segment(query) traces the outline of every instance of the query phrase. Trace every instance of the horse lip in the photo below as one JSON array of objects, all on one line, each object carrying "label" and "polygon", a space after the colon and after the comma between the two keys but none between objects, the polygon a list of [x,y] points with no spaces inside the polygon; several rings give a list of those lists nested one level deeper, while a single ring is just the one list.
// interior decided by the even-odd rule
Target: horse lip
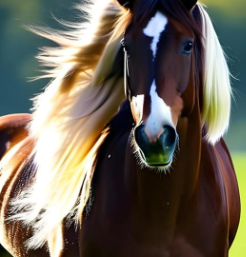
[{"label": "horse lip", "polygon": [[150,165],[148,163],[148,166],[153,167],[166,167],[170,165],[172,161],[169,162],[164,164],[158,165],[160,164],[152,165],[154,164]]},{"label": "horse lip", "polygon": [[149,167],[165,167],[170,165],[172,161],[172,157],[170,156],[169,160],[166,162],[160,163],[162,162],[157,161],[155,162],[151,162],[145,161]]},{"label": "horse lip", "polygon": [[147,165],[147,166],[152,167],[165,167],[170,165],[172,161],[174,152],[176,147],[175,146],[174,150],[167,154],[162,153],[164,154],[163,155],[159,157],[157,156],[158,157],[149,156],[149,157],[145,155],[141,148],[138,148],[138,151],[141,158]]},{"label": "horse lip", "polygon": [[[154,160],[150,161],[151,157],[146,157],[142,149],[138,146],[138,151],[140,155],[141,159],[142,157],[143,162],[145,162],[147,166],[151,168],[151,167],[156,168],[163,168],[167,167],[171,164],[173,160],[173,156],[177,147],[179,140],[179,138],[178,135],[174,146],[173,149],[167,149],[170,150],[166,154],[168,158],[164,158],[166,157],[162,158],[167,160],[166,161],[158,160],[158,158],[153,158]],[[166,147],[169,148],[171,147]],[[164,151],[163,154],[164,156]]]}]

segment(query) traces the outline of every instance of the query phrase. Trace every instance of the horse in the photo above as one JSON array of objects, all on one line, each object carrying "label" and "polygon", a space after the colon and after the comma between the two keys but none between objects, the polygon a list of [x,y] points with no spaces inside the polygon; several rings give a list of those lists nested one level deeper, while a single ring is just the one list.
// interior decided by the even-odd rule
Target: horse
[{"label": "horse", "polygon": [[51,78],[51,82],[40,95],[34,99],[34,109],[32,114],[19,114],[0,117],[0,187],[1,191],[0,242],[13,256],[24,257],[80,257],[162,257],[166,256],[209,257],[226,257],[236,234],[240,217],[240,200],[236,176],[231,158],[223,137],[229,125],[232,92],[230,84],[230,74],[223,51],[210,19],[203,5],[194,0],[98,0],[79,8],[86,20],[81,24],[65,23],[71,29],[59,32],[45,28],[31,26],[30,30],[58,44],[58,48],[44,48],[38,57],[42,64],[48,68],[42,77]]}]

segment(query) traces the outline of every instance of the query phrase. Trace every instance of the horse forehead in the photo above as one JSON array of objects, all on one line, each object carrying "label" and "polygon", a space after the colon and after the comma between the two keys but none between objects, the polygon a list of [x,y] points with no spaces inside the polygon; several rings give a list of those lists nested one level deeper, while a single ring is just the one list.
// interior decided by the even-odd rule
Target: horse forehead
[{"label": "horse forehead", "polygon": [[165,27],[168,22],[168,18],[162,12],[158,11],[157,11],[155,15],[148,21],[147,25],[144,29],[143,31],[146,36],[152,37],[156,37],[160,36],[160,35],[165,29]]},{"label": "horse forehead", "polygon": [[146,36],[151,37],[153,38],[151,44],[151,49],[153,53],[153,58],[155,58],[157,50],[157,46],[161,35],[165,29],[167,24],[168,24],[168,18],[162,13],[158,11],[149,21],[147,25],[143,30],[143,32]]}]

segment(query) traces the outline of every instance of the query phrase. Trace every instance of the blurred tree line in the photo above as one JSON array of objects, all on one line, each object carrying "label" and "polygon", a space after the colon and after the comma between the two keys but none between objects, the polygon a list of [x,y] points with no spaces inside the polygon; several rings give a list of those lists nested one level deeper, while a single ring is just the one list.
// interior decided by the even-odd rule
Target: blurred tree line
[{"label": "blurred tree line", "polygon": [[[56,28],[60,28],[58,23],[52,19],[52,12],[57,18],[76,22],[77,19],[74,11],[71,9],[72,5],[78,3],[80,0],[20,0],[1,0],[0,3],[0,116],[11,113],[29,112],[32,105],[30,98],[42,90],[48,82],[47,80],[36,81],[31,83],[27,83],[27,78],[35,77],[40,74],[38,64],[34,57],[38,52],[38,48],[44,46],[53,45],[48,41],[40,38],[23,29],[23,25],[41,25]],[[204,0],[203,3],[208,5],[208,9],[223,47],[228,56],[228,60],[232,75],[236,78],[232,80],[235,99],[233,103],[231,126],[227,136],[227,141],[231,150],[236,151],[246,151],[246,26],[246,0],[227,1],[219,0]]]}]

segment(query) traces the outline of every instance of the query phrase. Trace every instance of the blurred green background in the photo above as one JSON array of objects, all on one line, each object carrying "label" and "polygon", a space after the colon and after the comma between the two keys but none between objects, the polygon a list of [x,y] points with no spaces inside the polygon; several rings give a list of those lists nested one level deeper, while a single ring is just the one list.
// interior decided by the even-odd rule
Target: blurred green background
[{"label": "blurred green background", "polygon": [[[31,105],[30,98],[42,90],[42,88],[49,82],[45,80],[27,83],[27,78],[37,76],[39,68],[37,62],[34,57],[38,52],[38,48],[47,45],[53,44],[32,34],[26,31],[21,27],[24,25],[46,25],[55,28],[59,28],[59,25],[51,18],[53,13],[57,17],[65,20],[74,21],[78,20],[76,13],[71,10],[72,4],[75,4],[80,0],[0,0],[0,116],[11,113],[29,112]],[[242,217],[238,234],[230,253],[230,257],[246,257],[246,172],[246,83],[246,0],[240,0],[229,1],[219,0],[203,0],[202,2],[208,6],[208,11],[213,21],[222,45],[227,55],[231,72],[235,79],[232,80],[235,99],[233,103],[231,125],[226,138],[227,142],[232,153],[238,177],[242,201]],[[2,252],[0,257],[9,256]]]}]

